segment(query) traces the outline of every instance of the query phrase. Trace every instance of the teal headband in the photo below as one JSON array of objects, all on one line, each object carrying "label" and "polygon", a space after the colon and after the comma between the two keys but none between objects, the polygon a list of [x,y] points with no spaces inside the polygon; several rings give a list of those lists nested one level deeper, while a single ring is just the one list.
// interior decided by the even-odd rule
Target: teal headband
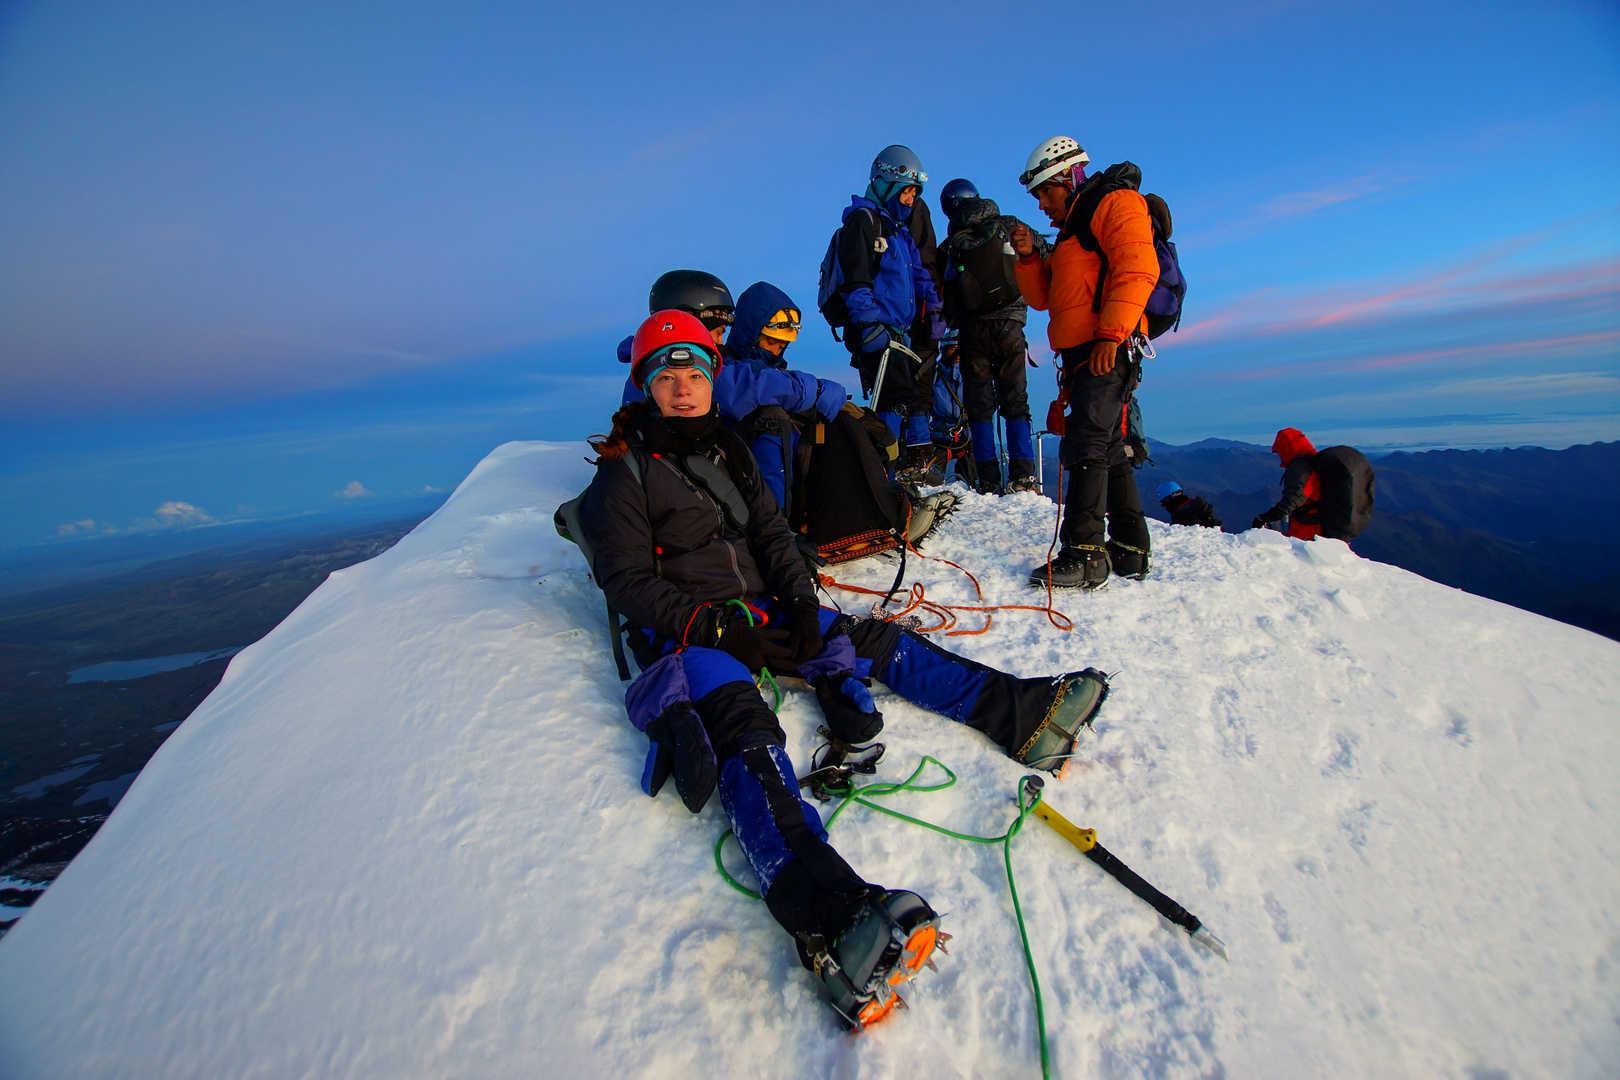
[{"label": "teal headband", "polygon": [[685,343],[676,343],[664,347],[643,360],[642,364],[649,372],[642,381],[642,392],[650,397],[650,387],[654,379],[667,368],[697,368],[710,383],[714,382],[715,366],[713,357],[708,349],[700,345]]}]

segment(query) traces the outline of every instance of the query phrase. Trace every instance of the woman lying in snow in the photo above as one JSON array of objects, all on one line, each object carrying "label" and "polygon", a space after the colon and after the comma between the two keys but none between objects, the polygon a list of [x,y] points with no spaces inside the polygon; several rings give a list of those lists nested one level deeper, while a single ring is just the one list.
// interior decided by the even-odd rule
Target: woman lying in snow
[{"label": "woman lying in snow", "polygon": [[875,737],[883,723],[863,680],[878,678],[900,695],[983,732],[1021,763],[1057,771],[1067,762],[1077,731],[1092,719],[1106,693],[1106,680],[1095,670],[1023,680],[955,655],[894,624],[820,608],[811,575],[746,446],[720,424],[711,389],[722,360],[701,322],[683,311],[661,311],[644,322],[634,338],[632,376],[650,400],[616,412],[610,436],[592,445],[600,455],[597,476],[584,497],[580,521],[595,555],[595,573],[611,605],[629,619],[628,640],[643,670],[626,695],[631,720],[652,742],[642,786],[654,795],[671,774],[688,809],[699,812],[715,789],[774,918],[796,938],[801,961],[823,978],[840,1013],[857,1028],[885,1015],[896,1001],[893,989],[926,964],[938,939],[934,909],[914,893],[882,889],[865,882],[830,845],[816,808],[801,799],[784,732],[753,680],[760,670],[803,678],[813,687],[835,739],[857,744]]}]

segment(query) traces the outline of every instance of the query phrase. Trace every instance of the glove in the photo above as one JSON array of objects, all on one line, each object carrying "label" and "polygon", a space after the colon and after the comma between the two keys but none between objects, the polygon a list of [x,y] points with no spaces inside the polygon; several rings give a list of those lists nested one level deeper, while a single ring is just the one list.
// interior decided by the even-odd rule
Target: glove
[{"label": "glove", "polygon": [[928,331],[932,340],[939,341],[943,339],[947,332],[947,326],[941,310],[936,309],[928,312]]},{"label": "glove", "polygon": [[1273,508],[1255,517],[1250,527],[1253,528],[1264,528],[1281,519],[1283,515]]},{"label": "glove", "polygon": [[781,667],[790,666],[796,661],[788,641],[790,631],[783,629],[765,629],[752,627],[742,621],[725,629],[718,646],[755,673],[773,665]]},{"label": "glove", "polygon": [[771,662],[790,663],[792,654],[786,644],[790,632],[784,629],[765,629],[752,626],[748,612],[736,605],[711,603],[699,605],[689,620],[682,644],[725,651],[748,667],[751,672],[757,672]]},{"label": "glove", "polygon": [[690,812],[699,814],[717,785],[718,767],[713,750],[701,721],[688,703],[680,702],[671,705],[646,728],[650,746],[642,778],[643,791],[654,798],[668,778],[674,776],[677,792]]},{"label": "glove", "polygon": [[815,408],[819,415],[829,421],[835,418],[840,410],[848,403],[848,394],[841,384],[828,380],[818,380],[817,398]]},{"label": "glove", "polygon": [[880,324],[869,324],[863,328],[860,340],[861,351],[868,353],[879,353],[893,341],[893,336],[887,326]]},{"label": "glove", "polygon": [[883,724],[882,714],[876,708],[868,688],[848,671],[824,674],[811,681],[833,737],[846,743],[857,744],[868,742],[881,732]]},{"label": "glove", "polygon": [[818,655],[823,649],[825,644],[819,621],[820,605],[814,596],[802,596],[792,600],[788,607],[791,622],[787,629],[788,637],[786,643],[790,650],[795,663],[801,663]]}]

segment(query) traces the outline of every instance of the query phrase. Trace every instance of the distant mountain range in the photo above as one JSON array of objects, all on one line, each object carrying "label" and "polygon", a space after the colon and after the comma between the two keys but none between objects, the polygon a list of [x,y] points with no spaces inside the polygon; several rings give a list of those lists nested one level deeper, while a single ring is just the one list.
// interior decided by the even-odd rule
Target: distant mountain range
[{"label": "distant mountain range", "polygon": [[[1369,526],[1352,546],[1362,556],[1398,566],[1434,580],[1620,639],[1620,441],[1564,449],[1447,450],[1390,454],[1372,459],[1377,476],[1375,513]],[[1167,520],[1154,495],[1163,480],[1174,479],[1190,493],[1210,499],[1228,531],[1239,532],[1279,498],[1281,469],[1267,447],[1218,439],[1180,446],[1150,440],[1151,463],[1136,473],[1148,515]]]}]

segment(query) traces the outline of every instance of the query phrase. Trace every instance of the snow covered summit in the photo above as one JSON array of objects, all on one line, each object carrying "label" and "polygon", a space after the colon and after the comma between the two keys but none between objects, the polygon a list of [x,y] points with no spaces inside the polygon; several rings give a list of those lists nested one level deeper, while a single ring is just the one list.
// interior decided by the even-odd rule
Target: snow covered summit
[{"label": "snow covered summit", "polygon": [[[712,866],[720,807],[692,817],[671,794],[649,801],[637,787],[646,742],[625,721],[600,599],[576,551],[552,532],[551,510],[589,479],[577,446],[514,442],[491,453],[440,511],[381,557],[336,573],[271,634],[234,658],[222,683],[152,760],[96,839],[0,944],[0,1075],[16,1077],[1036,1076],[1035,1014],[999,854],[854,808],[836,824],[834,842],[869,879],[927,894],[957,938],[905,1013],[858,1038],[844,1035],[763,906],[727,888]],[[1620,644],[1357,557],[1342,544],[1154,525],[1154,576],[1057,601],[1077,627],[1061,634],[1036,612],[1001,612],[987,634],[939,638],[944,645],[1027,676],[1095,665],[1117,674],[1114,693],[1050,801],[1227,941],[1230,964],[1197,949],[1050,831],[1032,821],[1013,848],[1059,1076],[1611,1076],[1620,1057]],[[889,752],[879,778],[902,779],[928,753],[961,776],[949,792],[904,797],[902,809],[962,831],[991,835],[1007,827],[1021,770],[974,732],[882,694]],[[973,569],[992,603],[1030,603],[1024,578],[1051,538],[1053,504],[1037,496],[966,497],[927,550]],[[945,564],[913,560],[908,571],[938,601],[972,603],[967,579]],[[819,711],[803,691],[781,706],[796,763],[807,764]],[[848,583],[886,587],[892,563],[838,568]]]}]

